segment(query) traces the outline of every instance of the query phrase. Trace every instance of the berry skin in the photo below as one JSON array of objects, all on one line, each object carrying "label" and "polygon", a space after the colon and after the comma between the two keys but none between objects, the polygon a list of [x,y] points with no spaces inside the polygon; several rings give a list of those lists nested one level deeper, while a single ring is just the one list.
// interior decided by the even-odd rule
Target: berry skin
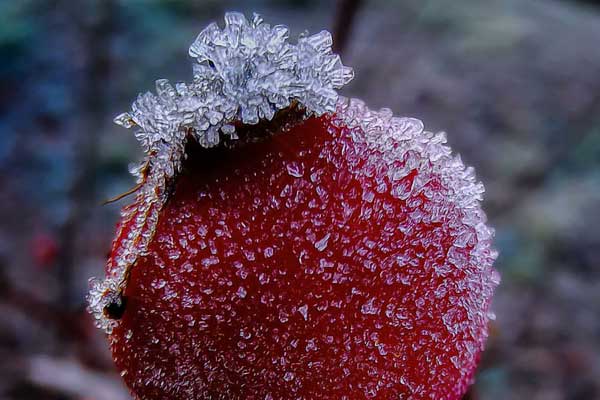
[{"label": "berry skin", "polygon": [[[200,149],[188,144],[188,158],[160,215],[146,254],[138,258],[128,277],[123,314],[109,337],[114,361],[137,400],[179,399],[460,399],[470,384],[487,334],[488,306],[499,276],[491,267],[496,253],[490,248],[491,234],[479,205],[482,188],[458,159],[452,158],[442,136],[424,132],[416,119],[392,119],[388,112],[373,113],[355,101],[339,107],[337,113],[309,118],[264,140],[233,148]],[[121,244],[131,229],[131,222],[122,221],[107,267],[109,275],[116,266]]]}]

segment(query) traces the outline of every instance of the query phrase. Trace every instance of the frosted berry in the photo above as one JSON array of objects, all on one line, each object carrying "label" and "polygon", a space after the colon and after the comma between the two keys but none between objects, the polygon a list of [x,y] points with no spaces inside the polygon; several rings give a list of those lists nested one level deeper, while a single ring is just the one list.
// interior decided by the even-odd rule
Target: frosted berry
[{"label": "frosted berry", "polygon": [[[473,171],[451,154],[443,135],[426,132],[418,119],[394,118],[389,110],[374,112],[358,101],[335,96],[333,106],[314,94],[291,96],[290,101],[270,113],[264,112],[257,124],[231,119],[221,125],[216,146],[208,146],[195,132],[198,127],[183,117],[183,135],[167,150],[157,147],[137,171],[140,188],[134,202],[125,208],[108,264],[106,282],[94,281],[89,304],[100,325],[108,331],[114,361],[135,398],[146,399],[461,399],[471,381],[488,332],[489,304],[499,277],[492,267],[496,254],[491,247],[492,232],[480,207],[483,186],[475,181]],[[198,39],[205,45],[237,46],[245,41]],[[127,114],[120,123],[142,126],[142,117]],[[248,23],[245,19],[236,26],[260,27],[263,22]],[[164,162],[154,162],[156,155],[165,154]],[[217,68],[223,60],[208,58]],[[238,108],[243,111],[248,105],[241,99]],[[300,48],[296,62],[307,54]],[[315,41],[315,48],[331,51]],[[226,31],[233,23],[226,17]]]}]

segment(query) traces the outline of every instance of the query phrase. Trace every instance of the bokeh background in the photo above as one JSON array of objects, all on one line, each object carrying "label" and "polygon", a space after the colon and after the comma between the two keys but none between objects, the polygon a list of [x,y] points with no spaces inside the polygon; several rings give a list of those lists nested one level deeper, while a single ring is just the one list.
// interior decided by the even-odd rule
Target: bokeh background
[{"label": "bokeh background", "polygon": [[429,130],[446,130],[451,146],[475,169],[487,188],[485,207],[496,232],[496,242],[500,255],[496,265],[504,278],[493,303],[497,316],[470,399],[600,400],[600,5],[598,1],[524,0],[267,1],[53,0],[1,0],[0,13],[0,399],[76,399],[121,400],[130,399],[112,366],[105,340],[84,311],[88,277],[101,274],[121,204],[101,206],[100,202],[133,186],[126,167],[142,155],[131,133],[112,124],[112,117],[127,109],[138,92],[153,88],[154,79],[189,80],[192,72],[186,48],[209,21],[221,18],[226,9],[261,13],[269,22],[288,24],[294,33],[332,29],[346,65],[355,67],[356,79],[342,94],[363,98],[372,108],[389,107],[397,114],[422,118]]}]

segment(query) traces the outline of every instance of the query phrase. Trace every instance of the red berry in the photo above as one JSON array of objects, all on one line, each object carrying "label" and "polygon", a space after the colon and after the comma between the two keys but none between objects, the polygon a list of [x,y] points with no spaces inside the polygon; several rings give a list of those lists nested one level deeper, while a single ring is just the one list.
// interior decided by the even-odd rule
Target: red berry
[{"label": "red berry", "polygon": [[[309,119],[274,137],[232,149],[199,149],[188,146],[188,158],[162,211],[146,255],[138,258],[129,275],[117,325],[110,336],[113,357],[126,383],[139,400],[167,399],[460,399],[470,383],[487,334],[489,301],[499,277],[491,267],[496,253],[490,248],[491,233],[479,204],[482,188],[458,159],[451,157],[442,134],[424,133],[418,120],[392,119],[388,112],[372,113],[355,101],[348,108],[339,106],[337,115]],[[133,223],[124,220],[107,267],[110,275]]]},{"label": "red berry", "polygon": [[473,171],[451,155],[443,134],[425,133],[419,120],[392,117],[390,110],[373,113],[359,101],[340,98],[336,91],[354,76],[331,50],[331,35],[324,31],[290,44],[286,27],[266,25],[256,14],[250,22],[239,13],[227,13],[223,30],[213,23],[200,33],[188,52],[196,59],[193,82],[172,85],[166,80],[156,81],[156,92],[140,95],[130,110],[114,120],[125,127],[137,129],[136,135],[147,153],[143,163],[131,171],[138,177],[135,202],[125,209],[103,281],[93,281],[88,301],[97,325],[109,333],[114,360],[135,397],[146,400],[211,399],[460,399],[470,382],[487,334],[489,301],[499,278],[491,266],[497,253],[490,248],[492,233],[479,204],[484,187],[474,181]]}]

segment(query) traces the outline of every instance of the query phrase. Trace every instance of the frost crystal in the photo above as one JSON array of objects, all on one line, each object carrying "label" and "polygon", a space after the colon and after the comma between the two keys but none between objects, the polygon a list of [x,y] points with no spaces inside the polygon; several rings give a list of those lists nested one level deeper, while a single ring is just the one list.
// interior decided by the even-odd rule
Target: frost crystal
[{"label": "frost crystal", "polygon": [[257,14],[249,22],[243,14],[231,12],[225,15],[225,25],[222,29],[213,22],[201,32],[189,49],[189,54],[195,59],[192,82],[171,84],[167,79],[156,80],[156,93],[147,92],[139,95],[131,110],[116,117],[114,122],[122,126],[135,129],[135,135],[147,154],[145,160],[130,171],[136,176],[139,187],[136,200],[137,208],[126,210],[123,221],[135,220],[133,229],[118,234],[127,236],[122,242],[116,267],[106,282],[92,281],[88,298],[89,310],[94,315],[98,327],[110,332],[116,322],[105,318],[104,309],[124,288],[128,271],[139,255],[144,253],[154,233],[160,210],[166,199],[168,186],[180,170],[185,154],[185,143],[192,138],[205,148],[218,145],[224,137],[237,138],[234,122],[255,124],[262,120],[271,120],[277,112],[288,107],[295,101],[309,115],[319,115],[335,111],[338,100],[337,90],[354,78],[352,69],[343,65],[338,55],[331,53],[332,38],[329,32],[323,31],[311,36],[301,36],[295,44],[288,42],[289,30],[284,26],[266,24]]},{"label": "frost crystal", "polygon": [[[91,310],[103,310],[112,303],[119,305],[121,305],[121,299],[118,295],[118,281],[107,279],[103,281],[93,278],[89,281],[90,287],[90,291],[87,297],[88,305]],[[98,327],[110,333],[116,325],[116,321],[105,317],[102,311],[99,313],[94,313],[95,323]]]},{"label": "frost crystal", "polygon": [[163,143],[170,144],[183,142],[189,132],[202,146],[209,147],[219,144],[221,136],[231,136],[236,132],[231,122],[238,121],[247,124],[256,124],[262,119],[271,120],[277,111],[284,109],[295,99],[310,113],[319,115],[335,111],[338,96],[336,90],[354,78],[352,69],[341,64],[340,57],[331,52],[332,38],[327,30],[311,36],[299,38],[296,45],[288,42],[289,30],[283,25],[269,26],[256,14],[250,23],[243,14],[228,12],[225,16],[225,26],[222,30],[216,23],[212,23],[200,33],[188,51],[196,61],[193,66],[194,76],[192,83],[179,83],[174,86],[165,79],[156,80],[156,94],[148,92],[139,96],[133,104],[131,111],[118,116],[114,122],[128,128],[138,127],[136,135],[148,153],[159,151]]}]

